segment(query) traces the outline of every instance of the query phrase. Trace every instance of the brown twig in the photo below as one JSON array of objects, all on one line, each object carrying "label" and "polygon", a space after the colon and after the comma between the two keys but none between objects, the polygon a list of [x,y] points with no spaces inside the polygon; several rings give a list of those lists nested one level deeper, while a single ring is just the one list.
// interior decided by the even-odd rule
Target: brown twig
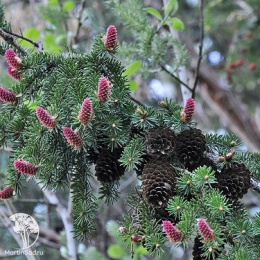
[{"label": "brown twig", "polygon": [[143,104],[132,96],[130,95],[129,94],[130,99],[135,103],[141,106],[144,106],[144,104]]},{"label": "brown twig", "polygon": [[[63,16],[62,21],[64,25],[66,36],[69,30],[68,27],[68,25],[65,18]],[[63,2],[62,4],[61,0],[58,0],[58,3],[60,7],[61,12],[63,8]]]},{"label": "brown twig", "polygon": [[7,31],[3,29],[4,32],[10,35],[15,36],[15,37],[26,41],[30,43],[40,51],[44,50],[43,49],[43,44],[40,42],[35,42],[28,38],[23,36],[24,35],[20,35],[9,31]]},{"label": "brown twig", "polygon": [[20,51],[23,55],[28,56],[28,55],[27,51],[23,48],[17,43],[12,35],[8,32],[8,33],[4,31],[4,30],[0,28],[0,37],[1,37],[8,43],[13,46]]},{"label": "brown twig", "polygon": [[204,39],[204,13],[203,15],[204,0],[200,0],[199,12],[200,14],[200,36],[199,51],[199,55],[197,63],[195,78],[194,85],[192,91],[192,98],[196,97],[195,96],[195,92],[198,82],[200,66],[202,58],[203,43]]},{"label": "brown twig", "polygon": [[79,14],[77,21],[78,19],[78,21],[76,33],[74,37],[75,44],[76,43],[78,42],[78,38],[80,30],[82,25],[82,21],[81,21],[84,9],[85,9],[87,2],[88,1],[84,0],[82,2],[82,7]]},{"label": "brown twig", "polygon": [[161,69],[166,72],[177,81],[184,86],[189,90],[192,92],[194,90],[192,89],[178,77],[176,76],[171,72],[163,65],[161,65]]}]

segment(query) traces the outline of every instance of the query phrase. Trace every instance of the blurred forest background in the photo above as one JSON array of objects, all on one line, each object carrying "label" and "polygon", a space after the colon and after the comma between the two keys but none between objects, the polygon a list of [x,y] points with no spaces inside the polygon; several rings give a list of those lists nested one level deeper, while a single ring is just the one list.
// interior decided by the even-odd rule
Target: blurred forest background
[{"label": "blurred forest background", "polygon": [[[168,0],[120,1],[97,1],[29,0],[25,1],[5,0],[6,18],[11,24],[13,32],[37,42],[42,42],[45,52],[89,51],[96,36],[104,32],[109,25],[114,24],[118,30],[119,46],[119,58],[125,67],[134,64],[137,69],[130,78],[133,98],[138,102],[156,107],[159,101],[166,97],[171,98],[182,105],[191,94],[187,86],[193,87],[195,79],[199,80],[195,95],[196,108],[195,121],[204,132],[215,132],[219,134],[234,132],[244,144],[242,149],[254,152],[260,151],[260,11],[259,0],[232,0],[228,1],[218,0],[205,1],[199,0],[187,0],[179,1],[179,7],[174,17],[178,18],[174,26],[165,26],[164,30],[171,39],[168,43],[174,42],[174,49],[170,46],[160,46],[146,57],[141,48],[142,39],[141,16],[146,15],[152,25],[157,26],[158,20],[151,9],[145,9],[152,7],[162,14],[163,6],[167,5]],[[24,190],[22,196],[17,196],[11,200],[0,202],[0,258],[5,258],[4,251],[18,246],[9,230],[10,226],[7,217],[17,212],[23,212],[35,217],[40,227],[40,236],[33,248],[44,251],[44,256],[27,257],[30,259],[66,259],[67,248],[61,209],[66,209],[69,213],[68,190],[53,192],[43,191],[35,184],[29,181],[28,189]],[[120,182],[120,199],[112,205],[101,205],[96,221],[97,229],[92,241],[84,241],[76,245],[79,259],[130,259],[130,248],[125,247],[117,236],[119,226],[118,222],[128,210],[125,204],[126,195],[138,180],[135,173]],[[250,191],[243,201],[252,215],[260,211],[259,195]],[[7,170],[9,147],[0,150],[0,188],[4,187],[5,174]],[[189,250],[185,252],[180,249],[176,250],[169,245],[162,259],[189,259],[191,254]],[[6,73],[7,64],[3,56],[0,60],[0,86],[7,88],[15,81]],[[142,247],[136,249],[135,259],[159,259],[148,256]],[[37,51],[28,41],[17,39],[20,44],[31,51]],[[133,13],[132,4],[141,5],[140,13]],[[92,186],[98,191],[98,182],[93,180]],[[11,259],[27,259],[23,256],[16,256]],[[197,71],[199,58],[202,58],[199,71]],[[122,9],[115,7],[115,3],[120,3]],[[200,55],[202,44],[204,49]]]}]

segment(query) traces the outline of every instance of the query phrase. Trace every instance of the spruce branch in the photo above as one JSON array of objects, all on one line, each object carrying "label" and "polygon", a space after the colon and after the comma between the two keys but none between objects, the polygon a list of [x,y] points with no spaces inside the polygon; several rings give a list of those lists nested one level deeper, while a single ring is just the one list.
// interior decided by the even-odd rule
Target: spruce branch
[{"label": "spruce branch", "polygon": [[204,39],[204,16],[203,12],[204,6],[204,0],[200,0],[199,8],[200,20],[200,34],[199,53],[196,70],[195,75],[195,79],[194,84],[192,90],[192,98],[196,97],[195,96],[195,93],[198,82],[199,76],[200,64],[202,59],[202,55]]},{"label": "spruce branch", "polygon": [[13,46],[20,51],[23,55],[27,56],[28,54],[28,52],[20,45],[16,42],[14,37],[8,32],[9,33],[5,32],[1,27],[0,30],[0,37],[1,37],[9,44]]}]

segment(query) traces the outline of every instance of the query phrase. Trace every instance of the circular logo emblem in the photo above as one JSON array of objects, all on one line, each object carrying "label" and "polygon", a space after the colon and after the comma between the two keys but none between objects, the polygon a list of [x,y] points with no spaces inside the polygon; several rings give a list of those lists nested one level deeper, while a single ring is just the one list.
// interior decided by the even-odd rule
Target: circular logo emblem
[{"label": "circular logo emblem", "polygon": [[[21,236],[23,247],[22,249],[26,249],[30,247],[37,241],[39,234],[39,228],[38,224],[35,219],[31,216],[27,214],[23,213],[18,213],[9,217],[10,220],[14,222],[13,231],[17,233]],[[32,236],[32,234],[35,234],[32,239],[31,234]]]}]

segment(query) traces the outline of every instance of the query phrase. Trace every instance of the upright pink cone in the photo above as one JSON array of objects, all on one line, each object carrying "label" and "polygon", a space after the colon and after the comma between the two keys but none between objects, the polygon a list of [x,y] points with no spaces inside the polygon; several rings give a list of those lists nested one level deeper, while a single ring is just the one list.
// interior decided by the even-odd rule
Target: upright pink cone
[{"label": "upright pink cone", "polygon": [[14,104],[16,101],[16,95],[14,93],[7,90],[1,87],[0,88],[0,100],[5,101],[3,102]]},{"label": "upright pink cone", "polygon": [[162,222],[163,230],[166,234],[168,239],[170,240],[168,241],[175,242],[180,242],[182,240],[182,236],[180,231],[169,221],[167,220],[165,220]]},{"label": "upright pink cone", "polygon": [[110,82],[104,77],[103,77],[99,80],[98,87],[98,100],[102,102],[107,102],[109,99],[109,91],[110,93],[111,82]]},{"label": "upright pink cone", "polygon": [[71,129],[67,127],[64,127],[63,129],[63,133],[66,139],[71,146],[75,147],[75,149],[79,149],[82,146],[83,142],[80,136]]},{"label": "upright pink cone", "polygon": [[32,164],[21,159],[19,159],[14,161],[14,166],[17,171],[23,174],[28,175],[35,175],[37,171],[37,170],[36,166]]},{"label": "upright pink cone", "polygon": [[184,109],[181,114],[181,120],[182,122],[186,122],[186,123],[190,122],[193,117],[195,108],[195,103],[193,98],[189,98],[186,102]]},{"label": "upright pink cone", "polygon": [[86,98],[83,102],[81,108],[79,112],[78,119],[84,126],[86,126],[88,122],[92,119],[92,103],[90,99],[88,98]]},{"label": "upright pink cone", "polygon": [[48,114],[46,110],[45,110],[41,107],[38,106],[36,109],[36,115],[38,119],[41,123],[43,125],[51,130],[55,127],[55,123],[56,123],[55,117],[52,116]]},{"label": "upright pink cone", "polygon": [[111,25],[107,28],[107,29],[104,41],[105,46],[108,51],[113,51],[117,45],[117,30],[115,26]]},{"label": "upright pink cone", "polygon": [[19,69],[21,66],[22,61],[18,56],[12,49],[8,49],[7,51],[6,49],[5,56],[6,60],[8,64],[12,67],[16,69]]},{"label": "upright pink cone", "polygon": [[0,192],[0,199],[3,200],[10,198],[13,196],[14,189],[13,187],[9,187],[5,189]]},{"label": "upright pink cone", "polygon": [[214,230],[212,230],[204,219],[198,219],[198,224],[197,222],[198,229],[200,233],[204,240],[204,242],[213,240],[215,236],[214,234]]}]

